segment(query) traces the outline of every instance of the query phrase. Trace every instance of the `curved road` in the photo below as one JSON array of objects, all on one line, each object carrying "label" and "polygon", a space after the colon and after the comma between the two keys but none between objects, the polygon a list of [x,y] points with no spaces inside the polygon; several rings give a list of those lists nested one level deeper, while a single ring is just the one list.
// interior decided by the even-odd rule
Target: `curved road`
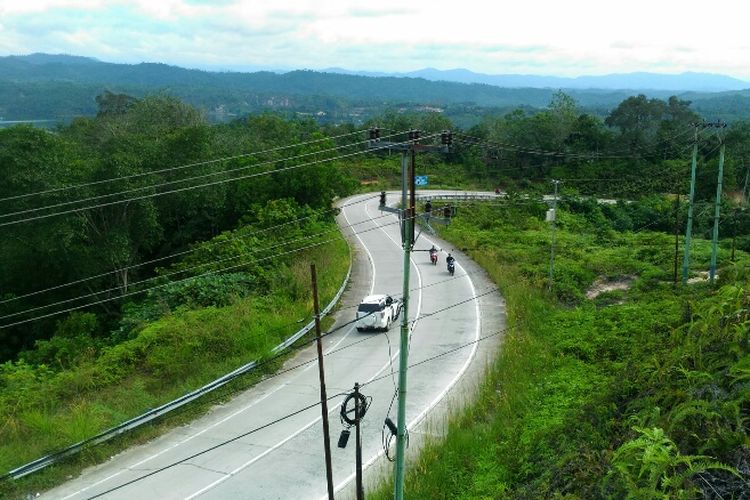
[{"label": "curved road", "polygon": [[[131,484],[124,484],[265,425],[319,401],[319,390],[316,363],[310,363],[301,368],[268,379],[187,426],[177,428],[150,443],[129,450],[44,495],[48,498],[81,499],[103,494],[103,498],[214,498],[219,499],[326,498],[326,487],[320,407],[316,406]],[[426,436],[440,434],[445,415],[477,387],[485,365],[494,357],[501,335],[479,343],[475,340],[504,328],[504,307],[501,299],[481,270],[457,251],[457,272],[452,279],[445,269],[445,251],[436,267],[430,264],[427,252],[412,253],[410,318],[413,322],[409,362],[408,391],[407,417],[411,438],[411,456]],[[356,381],[364,386],[361,391],[373,400],[362,425],[366,486],[379,482],[391,466],[383,457],[381,430],[386,415],[396,421],[395,389],[398,376],[399,326],[394,324],[389,333],[359,333],[350,325],[324,339],[327,395],[349,392]],[[355,251],[355,262],[352,283],[337,314],[337,325],[351,320],[357,303],[365,295],[378,292],[401,296],[403,256],[400,247],[399,227],[395,215],[379,212],[377,196],[359,195],[343,201],[340,222]],[[339,497],[352,496],[354,477],[354,431],[346,450],[335,447],[342,427],[337,416],[343,395],[329,401],[334,481]],[[423,233],[414,248],[421,251],[433,245],[446,249],[446,243]],[[316,357],[313,345],[301,351],[286,364],[293,366]]]}]

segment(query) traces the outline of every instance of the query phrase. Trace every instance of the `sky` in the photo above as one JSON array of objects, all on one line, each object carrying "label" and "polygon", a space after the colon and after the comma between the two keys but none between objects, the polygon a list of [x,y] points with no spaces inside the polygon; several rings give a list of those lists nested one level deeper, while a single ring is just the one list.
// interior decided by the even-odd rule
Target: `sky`
[{"label": "sky", "polygon": [[662,73],[701,72],[718,73],[750,81],[750,3],[746,0],[718,0],[710,3],[693,0],[513,0],[379,0],[375,1],[345,0],[0,0],[0,55],[22,55],[37,52],[81,55],[118,63],[158,62],[200,69],[312,69],[341,68],[358,71],[407,72],[430,67],[440,69],[465,68],[479,73],[551,75],[569,77],[643,71]]}]

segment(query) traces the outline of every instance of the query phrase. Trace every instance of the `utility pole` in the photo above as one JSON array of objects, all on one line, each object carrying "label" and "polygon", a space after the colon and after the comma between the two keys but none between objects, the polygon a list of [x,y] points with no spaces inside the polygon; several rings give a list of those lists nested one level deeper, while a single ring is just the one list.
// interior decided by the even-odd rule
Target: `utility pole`
[{"label": "utility pole", "polygon": [[311,263],[311,276],[315,318],[316,339],[319,373],[321,406],[324,440],[324,445],[328,498],[334,500],[334,488],[332,472],[332,466],[330,442],[330,434],[328,416],[327,396],[325,382],[325,373],[323,359],[319,305],[317,285],[316,267],[314,263]]},{"label": "utility pole", "polygon": [[678,281],[678,266],[679,244],[679,218],[680,196],[679,191],[678,191],[675,202],[675,224],[674,228],[675,238],[674,263],[673,276],[673,285],[674,289],[677,289]]},{"label": "utility pole", "polygon": [[550,255],[549,278],[549,290],[552,291],[554,280],[554,260],[556,241],[556,207],[558,199],[558,186],[560,182],[559,180],[552,180],[554,187],[554,193],[553,206],[550,217],[552,226],[551,247]]},{"label": "utility pole", "polygon": [[684,286],[687,282],[689,271],[689,266],[691,239],[693,220],[693,214],[697,161],[698,139],[698,123],[694,124],[694,141],[692,153],[691,170],[691,179],[688,204],[688,210],[686,230],[684,256],[682,274],[682,282]]},{"label": "utility pole", "polygon": [[361,394],[359,391],[359,384],[355,383],[354,389],[355,399],[355,422],[356,466],[356,478],[357,500],[364,500],[362,461],[361,420],[364,415],[366,404],[361,403]]},{"label": "utility pole", "polygon": [[[682,275],[682,281],[685,285],[688,279],[691,238],[693,221],[693,211],[695,188],[698,141],[698,128],[725,128],[727,124],[720,121],[713,122],[693,123],[695,131],[691,168],[691,179],[689,199],[688,216],[686,231],[685,246]],[[723,164],[724,143],[721,139],[720,178]],[[714,231],[718,239],[718,222],[715,222]],[[718,188],[717,199],[720,195],[721,181],[720,179]],[[715,261],[712,265],[711,276],[713,276],[715,265]],[[711,281],[713,284],[713,277]]]},{"label": "utility pole", "polygon": [[[340,414],[342,420],[348,427],[355,426],[355,440],[356,496],[357,500],[364,500],[361,436],[361,421],[368,409],[368,400],[360,391],[360,387],[359,383],[355,383],[353,392],[348,394],[344,400],[341,407]],[[339,442],[339,448],[345,448],[350,434],[348,428],[342,432]],[[350,402],[353,402],[353,407],[349,408]],[[353,418],[348,415],[355,413]]]},{"label": "utility pole", "polygon": [[405,469],[407,375],[409,339],[409,322],[408,318],[409,304],[410,257],[414,241],[416,216],[415,197],[415,160],[417,152],[436,152],[447,153],[452,140],[451,132],[445,130],[441,135],[441,145],[423,145],[418,143],[421,131],[411,130],[408,134],[408,141],[399,143],[388,143],[379,141],[377,132],[370,131],[370,149],[384,149],[402,151],[402,206],[401,215],[403,262],[403,274],[402,313],[400,333],[399,369],[396,452],[394,479],[394,499],[403,500]]},{"label": "utility pole", "polygon": [[712,241],[711,264],[710,263],[709,277],[710,283],[713,285],[715,281],[716,268],[717,264],[717,253],[719,229],[720,210],[722,189],[725,146],[723,139],[719,139],[721,140],[717,188],[715,206],[714,225],[713,230]]}]

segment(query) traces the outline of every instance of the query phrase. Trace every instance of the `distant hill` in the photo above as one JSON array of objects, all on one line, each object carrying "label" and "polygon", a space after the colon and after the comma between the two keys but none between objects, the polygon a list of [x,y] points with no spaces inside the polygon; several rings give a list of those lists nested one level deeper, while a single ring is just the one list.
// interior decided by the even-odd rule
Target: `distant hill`
[{"label": "distant hill", "polygon": [[418,77],[433,81],[447,81],[465,83],[480,83],[504,87],[558,88],[573,89],[589,89],[634,90],[639,91],[650,90],[680,92],[688,91],[715,92],[750,89],[750,82],[718,74],[688,72],[679,74],[661,74],[642,72],[596,76],[584,76],[573,78],[527,75],[492,75],[475,73],[465,69],[443,70],[429,68],[413,72],[390,76]]},{"label": "distant hill", "polygon": [[[750,117],[750,90],[735,90],[728,92],[684,92],[665,90],[673,82],[694,83],[694,88],[736,84],[740,81],[718,75],[685,74],[681,75],[661,75],[639,74],[561,79],[516,75],[480,75],[464,70],[443,71],[425,70],[405,76],[386,75],[370,76],[354,74],[300,70],[281,73],[262,71],[249,73],[233,72],[214,72],[184,68],[157,63],[115,64],[84,57],[65,55],[34,54],[25,56],[0,56],[0,120],[65,118],[96,113],[95,96],[106,90],[140,96],[157,92],[171,93],[204,110],[215,120],[224,120],[249,113],[271,110],[292,115],[311,115],[322,121],[358,123],[389,108],[399,110],[439,109],[459,125],[466,126],[477,122],[483,114],[506,112],[519,106],[529,110],[545,108],[558,88],[573,96],[584,111],[603,116],[628,96],[640,93],[663,99],[675,94],[694,102],[694,108],[708,118],[738,119]],[[647,83],[655,88],[615,89],[621,81]],[[481,82],[444,81],[447,75],[455,79],[486,79]],[[605,88],[580,88],[595,82],[609,82]],[[503,87],[497,85],[498,80],[509,84]]]}]

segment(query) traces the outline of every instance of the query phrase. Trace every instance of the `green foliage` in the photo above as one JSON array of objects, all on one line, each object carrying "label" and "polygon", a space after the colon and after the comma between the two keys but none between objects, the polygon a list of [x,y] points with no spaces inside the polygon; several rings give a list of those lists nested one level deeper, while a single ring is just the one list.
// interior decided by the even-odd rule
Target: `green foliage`
[{"label": "green foliage", "polygon": [[[319,225],[323,218],[317,215],[306,223],[286,226],[284,231],[273,235],[252,233],[329,208],[333,198],[351,191],[355,182],[334,158],[338,152],[325,152],[334,145],[311,120],[287,120],[275,115],[262,115],[224,126],[209,126],[200,111],[169,95],[158,94],[132,100],[126,94],[104,93],[98,103],[104,108],[95,118],[78,118],[54,133],[25,126],[0,129],[0,197],[5,198],[3,213],[21,212],[16,219],[47,212],[23,212],[43,206],[61,204],[57,211],[83,206],[74,200],[89,199],[96,208],[8,227],[0,245],[0,288],[10,301],[0,304],[0,316],[39,308],[98,290],[108,290],[107,299],[155,284],[165,285],[150,297],[162,305],[145,304],[130,318],[123,318],[116,304],[92,308],[105,335],[111,325],[138,322],[137,318],[154,319],[181,302],[202,305],[228,305],[232,297],[263,291],[274,278],[253,262],[306,232],[332,228]],[[0,331],[0,360],[13,359],[21,350],[32,351],[35,341],[49,341],[54,335],[56,317]],[[161,263],[172,253],[184,253],[192,246],[195,256],[169,269],[176,279],[193,276],[197,278],[179,286],[156,280],[152,260]],[[248,277],[223,278],[197,277],[223,268],[221,264],[242,266]],[[226,182],[234,177],[287,168],[283,173]],[[53,288],[47,293],[18,297],[46,288]],[[17,196],[41,191],[46,193],[33,197]],[[297,169],[302,162],[318,163]],[[71,185],[84,185],[80,188],[60,190]],[[221,157],[234,157],[225,161],[216,161]],[[56,287],[71,281],[72,286]]]},{"label": "green foliage", "polygon": [[[56,336],[40,344],[38,350],[26,352],[19,361],[0,364],[0,470],[5,471],[97,433],[200,386],[254,359],[265,357],[272,348],[300,327],[299,318],[310,318],[309,261],[317,262],[320,278],[318,284],[322,303],[329,302],[341,283],[349,264],[348,247],[342,239],[288,259],[278,272],[279,276],[261,296],[233,296],[234,287],[245,287],[249,275],[216,276],[219,290],[176,288],[167,296],[176,303],[187,300],[171,310],[162,307],[156,312],[132,306],[126,315],[126,335],[114,335],[118,343],[103,344],[90,339],[98,327],[93,314],[79,314],[59,323]],[[230,305],[201,307],[191,300],[215,301],[223,296],[229,299]],[[154,299],[146,299],[143,304],[154,304]],[[84,348],[75,356],[72,352],[79,347]],[[211,281],[202,281],[202,285],[209,286]],[[50,365],[42,363],[46,359],[52,360]]]},{"label": "green foliage", "polygon": [[705,456],[682,455],[672,440],[659,428],[644,428],[633,427],[640,436],[623,444],[614,452],[612,460],[613,469],[609,476],[615,478],[620,484],[613,487],[615,494],[621,497],[642,499],[651,498],[694,498],[700,491],[690,480],[694,476],[713,469],[718,469],[737,474],[735,470]]},{"label": "green foliage", "polygon": [[[746,339],[750,326],[750,282],[736,272],[728,273],[725,285],[715,290],[695,285],[674,291],[670,282],[674,239],[646,228],[635,232],[614,227],[624,214],[654,218],[668,213],[672,205],[653,198],[644,202],[602,207],[582,199],[563,202],[558,215],[558,245],[552,294],[548,290],[549,240],[541,212],[516,200],[497,207],[465,207],[442,234],[452,241],[460,241],[497,283],[506,300],[508,329],[499,355],[482,386],[478,399],[453,419],[445,441],[428,443],[407,476],[408,498],[693,498],[715,494],[728,498],[740,498],[748,488],[746,421],[750,418],[750,347]],[[627,289],[604,293],[592,300],[585,296],[594,277],[603,282],[623,280]],[[697,240],[694,255],[704,260],[710,249]],[[750,258],[743,252],[734,268],[750,264]],[[380,489],[374,497],[386,498],[391,490]],[[499,217],[513,208],[515,217]]]},{"label": "green foliage", "polygon": [[98,343],[94,337],[98,329],[98,321],[95,314],[75,312],[63,320],[58,321],[55,333],[50,340],[37,340],[33,349],[22,353],[20,358],[30,363],[39,365],[44,364],[55,366],[63,369],[71,367],[85,359],[92,359],[98,348]]}]

